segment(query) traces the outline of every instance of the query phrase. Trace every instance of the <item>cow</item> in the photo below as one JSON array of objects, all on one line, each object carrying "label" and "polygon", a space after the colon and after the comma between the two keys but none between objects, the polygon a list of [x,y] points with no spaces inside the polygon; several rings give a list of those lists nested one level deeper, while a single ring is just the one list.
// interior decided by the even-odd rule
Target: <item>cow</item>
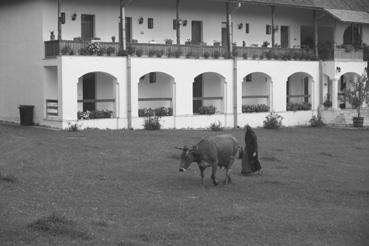
[{"label": "cow", "polygon": [[212,171],[211,178],[214,186],[216,186],[218,183],[216,179],[217,166],[226,168],[226,173],[225,177],[224,184],[229,184],[231,180],[230,174],[232,165],[236,158],[241,159],[242,157],[242,148],[236,138],[231,135],[218,135],[216,136],[211,136],[203,139],[191,149],[186,146],[181,148],[175,147],[182,150],[179,171],[183,172],[187,170],[191,163],[197,162],[200,171],[201,181],[204,186],[204,171],[207,167],[211,167]]}]

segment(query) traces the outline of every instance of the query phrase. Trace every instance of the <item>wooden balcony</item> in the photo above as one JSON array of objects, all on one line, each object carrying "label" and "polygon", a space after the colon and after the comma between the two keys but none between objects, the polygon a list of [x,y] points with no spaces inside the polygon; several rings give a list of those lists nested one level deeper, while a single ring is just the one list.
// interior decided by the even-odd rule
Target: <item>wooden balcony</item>
[{"label": "wooden balcony", "polygon": [[[215,59],[222,58],[229,58],[233,56],[245,59],[251,59],[258,60],[263,59],[286,60],[316,60],[312,50],[311,49],[291,48],[278,48],[254,47],[242,47],[234,46],[232,56],[228,54],[226,47],[220,46],[211,46],[203,44],[198,45],[192,44],[179,45],[171,44],[137,43],[127,43],[127,51],[120,51],[119,43],[95,41],[99,47],[99,52],[94,52],[89,48],[90,42],[65,40],[60,41],[54,40],[52,41],[45,41],[45,58],[52,58],[61,55],[89,55],[112,56],[124,56],[128,55],[150,57],[167,57],[206,58],[211,58]],[[325,57],[320,58],[324,60],[363,60],[363,50],[353,50],[349,51],[346,49],[337,47],[327,53]]]}]

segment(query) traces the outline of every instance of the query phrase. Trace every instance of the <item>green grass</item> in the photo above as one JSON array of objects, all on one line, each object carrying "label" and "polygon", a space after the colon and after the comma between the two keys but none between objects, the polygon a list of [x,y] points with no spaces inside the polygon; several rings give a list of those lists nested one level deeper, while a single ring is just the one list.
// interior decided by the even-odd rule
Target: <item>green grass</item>
[{"label": "green grass", "polygon": [[[369,129],[357,130],[322,128],[284,128],[276,130],[256,129],[259,141],[260,160],[264,170],[264,176],[253,175],[245,177],[240,175],[241,163],[237,160],[232,171],[232,185],[212,187],[209,169],[206,173],[206,188],[202,187],[199,173],[194,163],[187,173],[178,173],[180,151],[173,147],[195,144],[203,137],[221,133],[210,131],[168,131],[101,131],[93,130],[73,132],[48,130],[37,128],[0,125],[0,173],[16,177],[17,182],[0,182],[0,245],[109,245],[122,246],[159,245],[300,245],[369,245]],[[242,129],[221,132],[234,135],[242,143],[244,137]],[[217,176],[220,181],[224,178],[224,170],[219,170]]]}]

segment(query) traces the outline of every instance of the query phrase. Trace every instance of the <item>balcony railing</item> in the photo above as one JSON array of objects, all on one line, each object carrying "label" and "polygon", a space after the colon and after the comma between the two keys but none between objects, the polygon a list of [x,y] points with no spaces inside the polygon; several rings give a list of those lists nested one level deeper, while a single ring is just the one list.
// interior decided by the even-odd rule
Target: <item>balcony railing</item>
[{"label": "balcony railing", "polygon": [[[99,52],[92,52],[88,47],[92,42],[64,40],[55,40],[51,41],[45,41],[45,58],[51,58],[60,55],[93,55],[124,56],[128,54],[136,56],[157,57],[163,57],[213,58],[230,57],[225,46],[211,46],[203,44],[198,45],[192,44],[179,45],[171,44],[139,43],[127,43],[127,51],[119,51],[119,43],[95,41],[99,43]],[[273,48],[261,47],[239,47],[233,46],[233,56],[248,59],[263,59],[286,60],[316,60],[312,49],[292,48]],[[324,47],[319,49],[320,59],[326,60],[363,60],[363,49],[351,50],[337,47],[335,48]]]}]

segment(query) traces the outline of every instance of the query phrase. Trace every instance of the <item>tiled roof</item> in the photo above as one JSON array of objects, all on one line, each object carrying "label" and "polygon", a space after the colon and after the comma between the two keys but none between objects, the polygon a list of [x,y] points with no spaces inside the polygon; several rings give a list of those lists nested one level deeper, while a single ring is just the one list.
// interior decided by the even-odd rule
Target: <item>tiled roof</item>
[{"label": "tiled roof", "polygon": [[[261,4],[289,6],[300,7],[316,8],[325,9],[338,9],[342,10],[365,11],[369,11],[369,0],[224,0],[224,2],[228,1],[229,2],[241,2]],[[216,0],[214,1],[220,1]]]},{"label": "tiled roof", "polygon": [[368,12],[360,11],[345,10],[333,9],[324,9],[333,16],[341,21],[346,22],[360,23],[364,23],[369,24],[369,14]]}]

